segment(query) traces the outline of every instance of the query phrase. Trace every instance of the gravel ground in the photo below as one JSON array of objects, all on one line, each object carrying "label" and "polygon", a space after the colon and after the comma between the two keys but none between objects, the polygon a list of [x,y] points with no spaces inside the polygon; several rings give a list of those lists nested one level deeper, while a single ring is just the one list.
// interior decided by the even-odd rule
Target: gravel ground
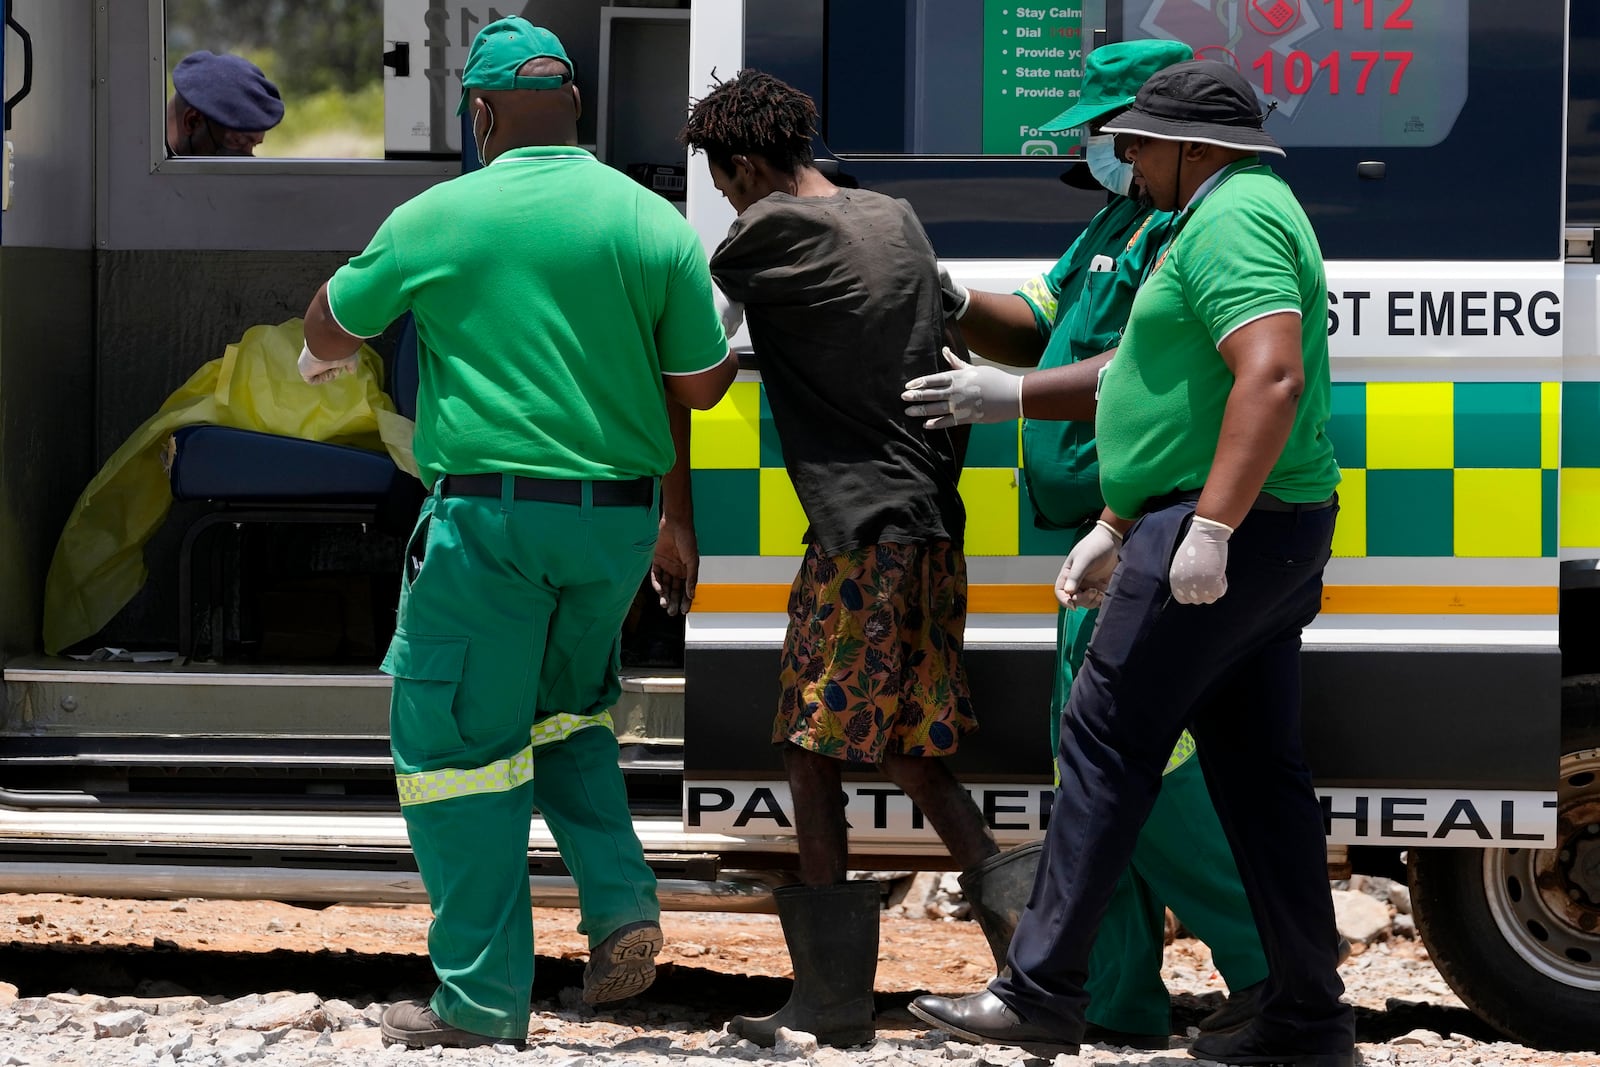
[{"label": "gravel ground", "polygon": [[[660,981],[647,997],[601,1014],[581,1006],[575,993],[584,949],[571,912],[537,910],[540,973],[532,1047],[410,1052],[382,1047],[376,1022],[390,1000],[426,990],[425,907],[337,907],[315,910],[262,902],[132,902],[57,896],[0,896],[0,1005],[0,1067],[64,1064],[109,1067],[254,1064],[309,1067],[454,1061],[476,1064],[548,1063],[568,1067],[671,1061],[683,1067],[711,1067],[715,1064],[883,1064],[891,1067],[1073,1067],[1092,1064],[1189,1064],[1188,1036],[1174,1036],[1167,1053],[1083,1046],[1078,1056],[1058,1056],[1053,1065],[1017,1050],[969,1046],[920,1029],[904,1008],[913,992],[967,993],[982,982],[983,942],[973,923],[885,913],[879,968],[880,1032],[875,1046],[848,1050],[790,1048],[768,1053],[727,1037],[725,1022],[735,1012],[772,1010],[786,997],[787,960],[774,916],[669,914],[662,921],[669,941]],[[1357,1011],[1363,1063],[1387,1065],[1600,1064],[1595,1053],[1550,1053],[1501,1042],[1459,1004],[1401,922],[1360,945],[1342,972]],[[1223,988],[1204,945],[1180,936],[1167,949],[1165,975],[1174,997],[1174,1019],[1184,1029],[1220,1002]]]}]

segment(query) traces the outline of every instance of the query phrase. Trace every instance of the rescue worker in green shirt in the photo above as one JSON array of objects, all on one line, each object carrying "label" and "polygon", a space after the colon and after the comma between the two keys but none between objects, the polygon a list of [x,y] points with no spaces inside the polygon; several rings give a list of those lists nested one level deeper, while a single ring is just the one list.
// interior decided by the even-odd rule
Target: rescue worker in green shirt
[{"label": "rescue worker in green shirt", "polygon": [[[1233,994],[1225,1005],[1200,1023],[1202,1031],[1226,1030],[1249,1019],[1268,966],[1234,860],[1210,798],[1192,741],[1186,733],[1170,759],[1157,801],[1100,927],[1090,960],[1086,1040],[1164,1050],[1171,1032],[1170,996],[1162,980],[1166,905],[1210,948],[1215,965]],[[1146,78],[1164,67],[1193,58],[1189,46],[1173,40],[1140,40],[1101,46],[1087,57],[1080,102],[1040,129],[1059,132],[1086,125],[1090,131],[1085,169],[1112,197],[1053,268],[1009,294],[968,291],[945,279],[958,300],[960,324],[972,350],[994,361],[1046,370],[1090,359],[1116,347],[1145,271],[1167,243],[1174,215],[1157,209],[1131,183],[1131,166],[1117,158],[1109,135],[1099,135],[1099,126],[1129,106]],[[1091,529],[1102,508],[1093,422],[1055,419],[1030,403],[1022,431],[1023,470],[1038,526],[1052,529]],[[1021,406],[1007,403],[1027,379],[991,368],[974,368],[907,382],[908,413],[930,418],[930,427],[1016,418]],[[1092,633],[1098,609],[1061,607],[1058,614],[1057,669],[1050,716],[1051,753],[1059,747],[1060,718]],[[1037,851],[1026,846],[1003,853],[990,863],[1037,863]],[[977,393],[979,376],[993,385],[999,405]]]},{"label": "rescue worker in green shirt", "polygon": [[[1230,1064],[1353,1067],[1355,1013],[1342,999],[1323,819],[1301,743],[1300,642],[1321,607],[1323,572],[1330,557],[1340,473],[1325,431],[1330,409],[1326,274],[1315,232],[1289,187],[1261,159],[1284,151],[1267,132],[1256,90],[1228,63],[1188,60],[1152,74],[1127,109],[1103,122],[1101,132],[1128,136],[1125,153],[1158,208],[1175,213],[1171,235],[1145,274],[1115,352],[1024,377],[1027,412],[1072,418],[1093,411],[1105,511],[1067,555],[1056,583],[1058,601],[1101,610],[1061,719],[1060,778],[1032,896],[1017,925],[1006,969],[983,992],[958,999],[919,996],[911,1013],[967,1041],[1075,1050],[1084,1033],[1091,958],[1119,873],[1134,860],[1174,747],[1191,728],[1208,791],[1232,850],[1268,960],[1268,974],[1251,1018],[1227,1032],[1200,1033],[1189,1050],[1197,1058]],[[959,371],[937,413],[973,408],[1014,393],[988,367]]]},{"label": "rescue worker in green shirt", "polygon": [[407,550],[397,628],[382,669],[394,676],[390,724],[399,800],[434,916],[428,949],[440,983],[430,1002],[398,1002],[383,1014],[383,1038],[394,1045],[466,1047],[524,1040],[530,1024],[533,948],[527,854],[532,811],[540,810],[578,887],[581,925],[592,947],[582,995],[591,1004],[631,996],[651,984],[662,939],[655,881],[634,833],[609,712],[621,692],[617,676],[619,628],[661,540],[681,549],[688,516],[687,409],[714,406],[737,373],[714,303],[706,256],[696,234],[673,206],[576,146],[580,102],[570,61],[556,36],[515,17],[486,25],[472,44],[462,78],[482,169],[435,186],[395,209],[363,252],[321,287],[307,312],[301,374],[312,382],[342,372],[361,343],[410,309],[420,338],[415,456],[430,492]]}]

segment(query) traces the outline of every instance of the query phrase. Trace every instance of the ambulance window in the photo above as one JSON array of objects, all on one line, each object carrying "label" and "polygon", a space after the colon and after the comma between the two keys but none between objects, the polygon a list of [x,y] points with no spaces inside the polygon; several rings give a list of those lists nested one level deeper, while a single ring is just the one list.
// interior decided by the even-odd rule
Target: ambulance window
[{"label": "ambulance window", "polygon": [[1252,80],[1271,115],[1267,127],[1285,147],[1376,146],[1427,147],[1447,138],[1467,98],[1469,12],[1426,0],[1244,0],[1198,4],[1191,0],[1119,0],[1120,16],[1108,20],[1083,0],[1025,6],[1006,1],[974,5],[967,0],[905,0],[898,2],[828,4],[829,97],[872,100],[872,106],[829,110],[826,141],[839,154],[956,155],[1056,155],[1077,151],[1083,130],[1044,131],[1039,128],[1078,99],[1085,46],[1096,27],[1111,25],[1114,40],[1156,37],[1186,41],[1202,56],[1232,63]]},{"label": "ambulance window", "polygon": [[[942,255],[985,257],[1058,255],[1098,205],[1062,193],[1060,156],[1076,153],[1082,131],[1051,135],[1038,128],[1074,101],[1084,46],[1098,39],[1177,38],[1237,67],[1256,85],[1263,107],[1273,107],[1266,126],[1289,154],[1272,165],[1288,180],[1313,221],[1328,259],[1552,259],[1561,254],[1566,4],[1496,0],[1099,0],[1028,6],[1004,0],[879,0],[747,0],[747,62],[804,73],[822,113],[822,145],[865,185],[905,196],[922,215]],[[1600,112],[1590,96],[1588,141],[1574,141],[1574,193],[1600,217]],[[1600,20],[1600,5],[1584,3],[1574,26]]]},{"label": "ambulance window", "polygon": [[1567,220],[1570,225],[1600,226],[1600,4],[1573,4],[1570,14],[1569,77],[1567,195]]},{"label": "ambulance window", "polygon": [[1006,3],[971,4],[970,0],[904,0],[897,2],[828,3],[828,92],[831,100],[870,100],[871,106],[830,109],[825,121],[828,146],[840,155],[991,156],[1042,156],[1078,154],[1082,130],[1048,132],[1038,129],[1078,100],[1086,30],[1103,23],[1092,4],[1079,0],[1030,8]]},{"label": "ambulance window", "polygon": [[[199,51],[242,56],[255,64],[278,89],[284,104],[283,119],[253,147],[255,157],[360,159],[384,157],[384,0],[277,0],[271,3],[238,3],[231,0],[164,0],[165,108],[174,91],[171,71],[187,56]],[[177,152],[185,156],[235,155],[247,142],[219,123],[209,123],[190,133],[179,132],[193,139]],[[215,151],[217,140],[232,151]]]},{"label": "ambulance window", "polygon": [[1193,46],[1198,57],[1230,63],[1250,78],[1270,113],[1266,128],[1284,148],[1353,146],[1422,148],[1438,144],[1450,134],[1468,96],[1468,30],[1474,14],[1467,5],[1429,0],[1235,0],[1231,3],[1197,5],[1189,0],[1123,0],[1121,37],[1178,39]]}]

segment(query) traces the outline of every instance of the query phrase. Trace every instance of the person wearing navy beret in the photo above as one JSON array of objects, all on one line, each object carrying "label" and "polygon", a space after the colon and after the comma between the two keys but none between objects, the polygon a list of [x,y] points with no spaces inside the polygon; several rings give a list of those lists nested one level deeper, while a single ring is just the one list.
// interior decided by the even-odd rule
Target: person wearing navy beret
[{"label": "person wearing navy beret", "polygon": [[183,58],[171,73],[175,91],[167,107],[166,138],[168,151],[171,156],[251,156],[266,134],[283,119],[284,106],[278,89],[256,65],[237,55],[199,50]]}]

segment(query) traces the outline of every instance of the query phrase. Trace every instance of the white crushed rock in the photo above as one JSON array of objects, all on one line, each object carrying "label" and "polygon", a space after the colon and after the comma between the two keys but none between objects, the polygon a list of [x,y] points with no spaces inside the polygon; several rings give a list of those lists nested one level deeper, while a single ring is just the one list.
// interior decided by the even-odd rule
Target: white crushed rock
[{"label": "white crushed rock", "polygon": [[1392,916],[1388,905],[1363,892],[1347,890],[1334,890],[1332,894],[1336,923],[1340,934],[1352,943],[1370,944],[1390,934],[1392,926]]},{"label": "white crushed rock", "polygon": [[92,1022],[94,1036],[98,1039],[127,1037],[142,1030],[148,1017],[144,1012],[134,1009],[97,1016]]},{"label": "white crushed rock", "polygon": [[775,1033],[776,1040],[774,1048],[775,1054],[781,1057],[807,1057],[816,1053],[819,1048],[818,1038],[811,1033],[793,1030],[785,1027],[779,1027]]},{"label": "white crushed rock", "polygon": [[[323,999],[308,991],[268,991],[213,1003],[188,991],[166,988],[171,996],[154,996],[144,987],[139,996],[108,996],[70,990],[47,996],[19,996],[0,1004],[0,1067],[78,1067],[428,1067],[434,1063],[494,1067],[746,1067],[1178,1067],[1188,1061],[1185,1037],[1175,1037],[1166,1053],[1091,1046],[1048,1060],[1015,1049],[974,1046],[949,1040],[944,1033],[915,1029],[902,1011],[886,1015],[874,1045],[855,1049],[818,1048],[810,1034],[784,1032],[778,1049],[764,1050],[733,1035],[707,1011],[647,1002],[603,1014],[581,1004],[575,995],[538,1003],[531,1048],[520,1052],[507,1045],[476,1049],[408,1051],[384,1046],[378,1026],[385,1003]],[[1487,1037],[1487,1031],[1461,1007],[1415,942],[1380,935],[1342,969],[1348,999],[1361,1010],[1362,1029],[1400,1035],[1359,1046],[1366,1067],[1575,1067],[1597,1063],[1594,1053],[1553,1053],[1467,1037],[1452,1028]],[[1223,987],[1205,951],[1186,941],[1169,953],[1163,976],[1182,1006],[1213,1006]],[[1379,902],[1369,888],[1349,889]]]},{"label": "white crushed rock", "polygon": [[970,915],[971,907],[960,887],[957,874],[952,872],[923,871],[901,877],[892,885],[886,902],[890,915],[951,921],[965,919]]},{"label": "white crushed rock", "polygon": [[305,993],[274,1000],[257,1008],[241,1013],[233,1018],[232,1025],[238,1029],[256,1031],[273,1031],[290,1028],[318,1031],[329,1029],[330,1021],[321,999],[314,994]]}]

